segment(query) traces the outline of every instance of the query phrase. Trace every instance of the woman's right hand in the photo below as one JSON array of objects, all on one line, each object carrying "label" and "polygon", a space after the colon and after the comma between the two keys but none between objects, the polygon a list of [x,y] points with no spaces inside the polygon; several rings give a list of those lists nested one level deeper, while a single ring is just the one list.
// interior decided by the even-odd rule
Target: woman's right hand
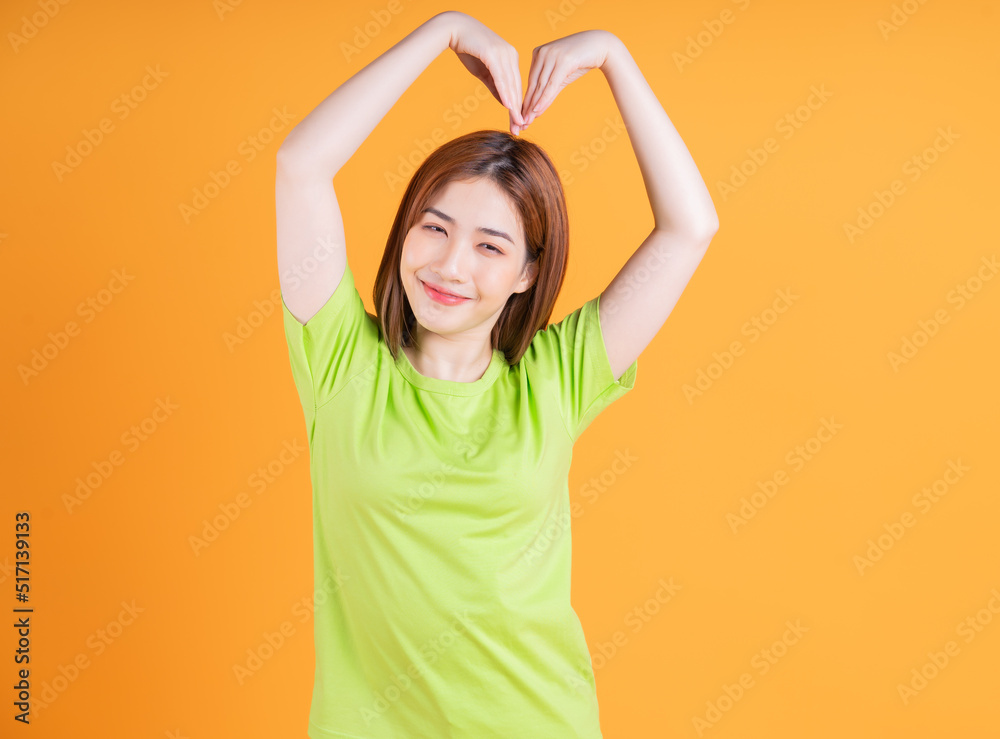
[{"label": "woman's right hand", "polygon": [[450,15],[451,35],[449,46],[458,56],[463,65],[476,77],[483,81],[493,95],[509,112],[511,133],[517,134],[525,128],[521,111],[523,93],[518,63],[518,54],[515,48],[486,26],[474,18],[458,11],[445,11]]}]

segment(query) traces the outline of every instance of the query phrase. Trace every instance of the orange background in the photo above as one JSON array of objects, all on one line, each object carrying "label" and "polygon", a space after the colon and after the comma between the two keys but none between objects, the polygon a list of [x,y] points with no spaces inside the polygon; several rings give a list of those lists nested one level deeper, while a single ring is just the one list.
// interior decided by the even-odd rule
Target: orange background
[{"label": "orange background", "polygon": [[[577,445],[569,487],[579,515],[574,521],[573,598],[592,650],[605,737],[1000,737],[1000,577],[997,351],[1000,281],[985,265],[996,256],[998,2],[692,2],[472,3],[222,2],[50,4],[16,0],[1,9],[3,113],[0,248],[6,310],[2,391],[5,486],[0,522],[1,602],[14,609],[14,512],[31,512],[31,681],[33,698],[50,699],[25,728],[12,721],[15,629],[2,629],[3,736],[63,737],[78,731],[116,737],[305,737],[313,677],[311,508],[308,453],[280,457],[284,446],[307,445],[275,293],[274,155],[286,132],[337,86],[433,14],[452,7],[474,15],[518,48],[525,85],[532,47],[577,31],[604,27],[623,39],[690,150],[714,198],[722,228],[667,323],[641,357],[636,387],[590,427]],[[604,76],[595,71],[569,86],[525,135],[545,148],[563,172],[573,234],[569,270],[553,321],[604,289],[654,223],[628,135],[607,126],[618,114]],[[393,185],[401,157],[424,158],[415,140],[508,126],[506,113],[447,51],[413,84],[335,179],[346,226],[349,260],[370,311],[372,281],[407,177]],[[181,212],[229,161],[240,170],[194,215]],[[190,539],[239,501],[250,504],[197,554]],[[785,482],[734,530],[731,517],[780,469]],[[103,118],[111,127],[68,173],[53,168],[97,131]],[[142,82],[148,65],[167,73],[126,110],[120,98]],[[78,480],[112,459],[110,474],[74,504]],[[350,54],[374,11],[389,21]],[[782,289],[799,296],[782,312],[767,312]],[[290,634],[268,655],[265,638],[285,623]],[[33,14],[46,23],[29,39],[15,40]],[[293,123],[274,131],[273,109],[287,109]],[[50,355],[38,373],[21,377],[37,353]],[[268,657],[240,679],[250,651]],[[701,371],[715,378],[688,400]],[[920,346],[900,365],[905,336]],[[831,97],[806,108],[813,86]],[[668,601],[658,582],[671,580],[679,589]],[[762,334],[743,330],[754,318],[768,323]],[[817,436],[824,418],[841,426]],[[808,629],[794,639],[785,622]],[[722,356],[738,340],[742,354]]]}]

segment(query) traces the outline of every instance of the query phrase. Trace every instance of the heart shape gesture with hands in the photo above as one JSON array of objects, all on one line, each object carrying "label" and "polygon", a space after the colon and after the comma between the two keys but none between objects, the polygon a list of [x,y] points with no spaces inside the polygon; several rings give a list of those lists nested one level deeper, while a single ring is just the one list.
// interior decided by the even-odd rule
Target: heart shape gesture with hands
[{"label": "heart shape gesture with hands", "polygon": [[533,51],[526,92],[522,95],[517,51],[493,31],[475,19],[462,13],[457,13],[452,30],[450,47],[470,72],[484,83],[493,95],[509,112],[511,133],[519,134],[549,107],[562,89],[592,69],[603,68],[616,37],[608,31],[590,30],[575,33],[537,47]]}]

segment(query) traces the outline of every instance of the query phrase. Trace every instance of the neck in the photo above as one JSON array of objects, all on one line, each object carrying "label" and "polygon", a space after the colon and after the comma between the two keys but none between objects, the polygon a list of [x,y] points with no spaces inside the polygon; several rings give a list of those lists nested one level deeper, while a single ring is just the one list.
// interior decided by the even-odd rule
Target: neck
[{"label": "neck", "polygon": [[414,346],[402,348],[413,366],[420,374],[428,377],[457,382],[473,382],[481,378],[489,367],[493,358],[493,349],[491,343],[474,342],[469,340],[458,340],[442,337],[419,326]]}]

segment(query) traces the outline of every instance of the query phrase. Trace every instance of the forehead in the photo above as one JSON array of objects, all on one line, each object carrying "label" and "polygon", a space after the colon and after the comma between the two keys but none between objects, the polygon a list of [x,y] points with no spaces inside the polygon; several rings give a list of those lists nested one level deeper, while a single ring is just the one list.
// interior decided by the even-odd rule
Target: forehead
[{"label": "forehead", "polygon": [[429,199],[427,205],[433,206],[455,219],[460,226],[474,228],[482,226],[512,230],[520,235],[520,219],[514,204],[506,193],[492,181],[484,178],[474,180],[452,181],[448,183],[434,196]]}]

